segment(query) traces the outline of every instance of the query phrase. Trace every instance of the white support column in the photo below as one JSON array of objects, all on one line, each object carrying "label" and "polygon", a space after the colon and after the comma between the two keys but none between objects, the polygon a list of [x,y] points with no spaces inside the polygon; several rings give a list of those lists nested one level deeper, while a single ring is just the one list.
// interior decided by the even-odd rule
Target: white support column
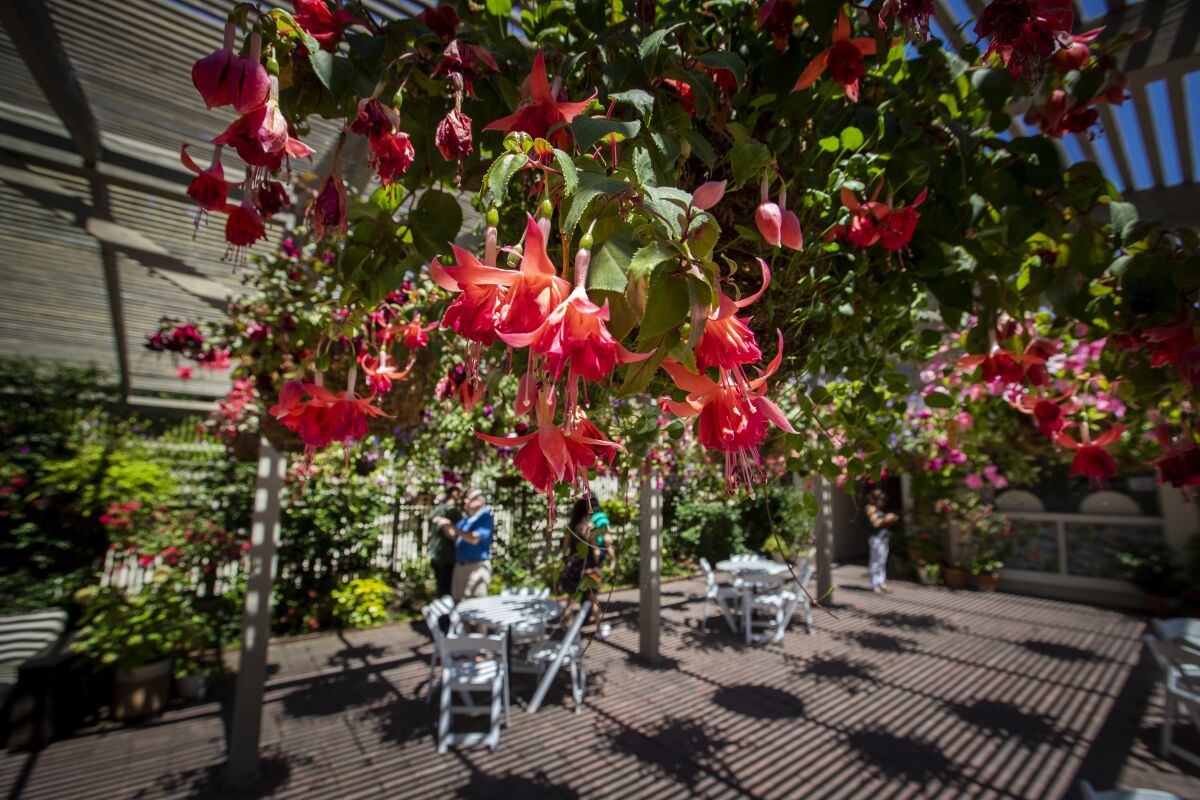
[{"label": "white support column", "polygon": [[659,645],[661,621],[660,610],[662,505],[662,493],[649,475],[643,475],[639,494],[639,585],[640,589],[639,608],[639,654],[643,660],[652,664],[660,661]]},{"label": "white support column", "polygon": [[259,743],[270,625],[272,589],[277,567],[277,554],[280,536],[281,497],[288,459],[263,437],[260,441],[260,452],[253,513],[243,623],[243,633],[227,756],[226,779],[232,783],[255,775],[259,767]]},{"label": "white support column", "polygon": [[816,549],[816,557],[817,597],[824,600],[834,588],[832,576],[833,526],[833,487],[829,480],[823,477],[816,477],[814,483],[814,491],[818,504],[818,513],[814,523],[814,534]]}]

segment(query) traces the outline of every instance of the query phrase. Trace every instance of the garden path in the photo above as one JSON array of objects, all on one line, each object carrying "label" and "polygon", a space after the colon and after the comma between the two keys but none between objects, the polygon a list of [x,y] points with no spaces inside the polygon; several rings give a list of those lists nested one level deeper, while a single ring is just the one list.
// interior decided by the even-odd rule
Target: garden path
[{"label": "garden path", "polygon": [[697,627],[699,580],[663,585],[663,665],[650,669],[636,660],[636,592],[617,592],[612,601],[615,630],[608,642],[592,642],[586,656],[590,691],[584,714],[574,715],[557,690],[536,716],[517,710],[496,754],[473,748],[437,756],[433,740],[434,709],[424,703],[428,640],[407,623],[339,635],[319,635],[273,644],[264,718],[265,772],[257,782],[228,789],[220,785],[225,716],[219,702],[179,708],[144,726],[85,731],[53,744],[32,760],[27,754],[0,754],[0,796],[33,800],[70,798],[245,797],[733,798],[1074,797],[1081,776],[1098,786],[1145,786],[1200,798],[1200,776],[1154,752],[1163,703],[1152,663],[1141,645],[1144,617],[1089,606],[1002,594],[959,593],[898,582],[893,596],[872,595],[862,566],[841,566],[835,616],[818,611],[812,637],[795,627],[780,645],[747,647],[713,615],[706,633]]}]

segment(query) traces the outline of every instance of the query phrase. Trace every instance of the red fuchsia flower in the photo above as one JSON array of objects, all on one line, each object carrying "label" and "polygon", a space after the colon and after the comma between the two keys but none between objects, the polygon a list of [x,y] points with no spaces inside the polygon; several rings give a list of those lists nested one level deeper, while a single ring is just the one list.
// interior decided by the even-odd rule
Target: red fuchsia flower
[{"label": "red fuchsia flower", "polygon": [[176,369],[176,376],[182,380],[190,380],[193,376],[193,367],[182,365]]},{"label": "red fuchsia flower", "polygon": [[1068,433],[1060,433],[1057,440],[1058,444],[1076,451],[1070,471],[1071,475],[1082,474],[1094,480],[1100,480],[1114,477],[1116,473],[1116,464],[1114,460],[1104,448],[1118,440],[1125,429],[1125,425],[1116,425],[1095,439],[1090,438],[1089,429],[1086,423],[1082,426],[1082,442],[1078,442]]},{"label": "red fuchsia flower", "polygon": [[350,126],[350,130],[355,134],[368,137],[383,135],[397,126],[399,121],[395,112],[385,107],[378,99],[368,98],[360,101],[356,117]]},{"label": "red fuchsia flower", "polygon": [[911,241],[920,217],[917,208],[925,201],[928,191],[924,187],[912,204],[898,209],[893,209],[881,219],[878,226],[879,240],[884,249],[894,253],[905,249]]},{"label": "red fuchsia flower", "polygon": [[415,362],[412,358],[404,368],[400,369],[396,363],[389,358],[389,352],[387,347],[380,347],[378,360],[374,358],[367,352],[362,353],[358,358],[359,367],[362,368],[367,377],[367,384],[373,396],[386,394],[391,390],[393,383],[401,381],[406,378]]},{"label": "red fuchsia flower", "polygon": [[227,204],[224,209],[227,219],[225,229],[225,238],[228,243],[235,248],[243,248],[250,247],[265,235],[265,225],[262,217],[252,204],[250,192],[246,192],[240,205]]},{"label": "red fuchsia flower", "polygon": [[454,39],[455,31],[460,22],[456,9],[451,5],[446,4],[433,8],[427,8],[418,17],[432,32],[447,41]]},{"label": "red fuchsia flower", "polygon": [[474,96],[473,85],[480,72],[480,63],[488,66],[492,71],[499,72],[499,66],[490,52],[482,46],[464,43],[457,39],[452,41],[444,48],[439,61],[432,71],[430,77],[435,79],[444,76],[448,77],[455,91],[465,91],[469,96]]},{"label": "red fuchsia flower", "polygon": [[412,321],[406,324],[402,329],[402,342],[405,347],[411,350],[422,348],[428,345],[429,340],[428,331],[436,327],[438,323],[436,322],[423,326],[419,315],[415,315]]},{"label": "red fuchsia flower", "polygon": [[[1013,404],[1017,409],[1034,417],[1040,433],[1055,442],[1066,426],[1066,420],[1064,404],[1073,394],[1073,389],[1054,399],[1041,398],[1031,395],[1025,395]],[[1074,409],[1076,405],[1073,400],[1070,404]]]},{"label": "red fuchsia flower", "polygon": [[297,23],[316,40],[322,49],[329,51],[335,50],[342,37],[345,28],[359,21],[352,13],[342,9],[332,12],[324,0],[293,0],[294,16]]},{"label": "red fuchsia flower", "polygon": [[523,252],[519,270],[510,285],[505,302],[502,308],[497,329],[502,334],[527,333],[537,329],[545,322],[551,311],[559,306],[571,292],[571,284],[558,276],[546,250],[544,233],[531,215],[527,215],[527,227]]},{"label": "red fuchsia flower", "polygon": [[842,229],[841,234],[845,241],[852,245],[865,248],[879,242],[882,237],[881,225],[892,212],[890,206],[876,199],[882,187],[881,182],[876,188],[870,200],[865,203],[860,203],[853,191],[845,187],[841,189],[840,196],[843,204],[851,213],[850,222]]},{"label": "red fuchsia flower", "polygon": [[885,0],[878,14],[878,25],[882,29],[887,27],[886,19],[894,14],[910,35],[921,41],[927,41],[930,36],[930,17],[934,11],[933,0]]},{"label": "red fuchsia flower", "polygon": [[327,176],[316,196],[310,205],[307,214],[314,233],[318,239],[323,239],[331,227],[344,236],[348,233],[347,210],[347,193],[340,175],[335,171]]},{"label": "red fuchsia flower", "polygon": [[696,208],[703,210],[708,210],[714,207],[723,199],[727,181],[711,181],[703,184],[697,188],[693,194],[692,205]]},{"label": "red fuchsia flower", "polygon": [[237,28],[230,22],[225,25],[223,44],[221,48],[195,62],[192,68],[192,77],[193,83],[209,109],[229,104],[230,100],[226,83],[230,66],[234,60],[234,45]]},{"label": "red fuchsia flower", "polygon": [[497,321],[507,295],[507,288],[517,278],[518,272],[483,265],[473,254],[455,245],[451,245],[458,266],[442,266],[436,258],[431,261],[429,268],[431,278],[442,288],[459,294],[447,309],[441,322],[442,328],[451,328],[464,337],[485,346],[493,344],[497,338]]},{"label": "red fuchsia flower", "polygon": [[[285,383],[280,392],[279,402],[268,410],[285,426],[298,434],[310,452],[334,442],[351,442],[366,436],[368,417],[389,417],[384,411],[371,403],[369,398],[357,398],[353,392],[357,369],[351,368],[346,390],[335,395],[317,384],[294,380]],[[312,399],[303,401],[305,393]]]},{"label": "red fuchsia flower", "polygon": [[734,301],[718,288],[718,305],[710,311],[704,330],[696,344],[695,353],[698,368],[703,371],[711,367],[717,367],[730,370],[739,370],[744,365],[758,362],[763,355],[754,335],[748,326],[749,318],[737,318],[736,312],[750,305],[762,296],[770,282],[770,271],[766,263],[760,257],[759,262],[763,272],[763,284],[757,292],[739,301]]},{"label": "red fuchsia flower", "polygon": [[226,79],[226,87],[230,103],[239,114],[245,114],[265,104],[270,96],[271,88],[270,76],[260,62],[261,52],[261,38],[256,32],[250,35],[250,45],[247,57],[236,58],[230,65]]},{"label": "red fuchsia flower", "polygon": [[1061,342],[1040,337],[1034,337],[1025,349],[1022,361],[1025,368],[1024,381],[1035,388],[1049,385],[1051,377],[1045,365],[1047,361],[1061,349]]},{"label": "red fuchsia flower", "polygon": [[1195,344],[1195,330],[1193,321],[1187,319],[1173,325],[1154,327],[1143,332],[1142,336],[1151,348],[1151,366],[1158,367],[1177,364]]},{"label": "red fuchsia flower", "polygon": [[250,165],[272,171],[279,170],[285,156],[299,158],[311,155],[314,151],[302,142],[290,136],[287,124],[279,109],[277,99],[277,81],[271,77],[271,92],[267,101],[239,118],[220,135],[214,139],[214,143],[233,147],[241,159]]},{"label": "red fuchsia flower", "polygon": [[271,180],[264,183],[254,191],[253,200],[255,208],[264,216],[268,218],[290,207],[291,201],[283,185],[277,181]]},{"label": "red fuchsia flower", "polygon": [[1054,89],[1041,105],[1032,106],[1026,115],[1025,120],[1028,125],[1037,125],[1041,132],[1055,138],[1060,138],[1067,133],[1084,133],[1097,123],[1099,112],[1088,104],[1075,107],[1074,102],[1062,89]]},{"label": "red fuchsia flower", "polygon": [[1200,450],[1193,441],[1184,448],[1167,453],[1151,462],[1159,471],[1159,484],[1168,483],[1178,488],[1186,488],[1200,485]]},{"label": "red fuchsia flower", "polygon": [[1077,35],[1068,35],[1066,43],[1053,55],[1053,65],[1056,70],[1063,73],[1083,70],[1089,62],[1091,53],[1088,43],[1096,39],[1103,31],[1104,27],[1102,26]]},{"label": "red fuchsia flower", "polygon": [[220,158],[222,147],[217,145],[214,149],[211,165],[206,169],[201,169],[190,156],[187,151],[189,145],[183,144],[181,150],[181,161],[185,167],[198,174],[188,185],[186,193],[203,211],[223,210],[227,201],[229,183],[224,180],[224,173]]},{"label": "red fuchsia flower", "polygon": [[758,8],[757,17],[757,27],[768,31],[772,37],[774,45],[779,52],[786,51],[788,38],[792,32],[796,15],[794,0],[764,0]]},{"label": "red fuchsia flower", "polygon": [[876,51],[875,39],[868,38],[850,38],[850,22],[844,11],[840,11],[837,23],[834,30],[830,47],[823,51],[804,69],[792,90],[793,92],[805,89],[812,85],[828,66],[834,81],[842,85],[847,98],[856,102],[859,96],[859,81],[866,74],[864,55],[873,55]]},{"label": "red fuchsia flower", "polygon": [[999,382],[1008,384],[1021,382],[1024,377],[1023,357],[1015,355],[993,344],[991,351],[985,355],[973,355],[961,357],[955,361],[959,369],[972,370],[978,367],[984,383],[988,384]]},{"label": "red fuchsia flower", "polygon": [[384,186],[404,175],[410,167],[415,156],[415,151],[407,133],[393,129],[382,134],[369,137],[370,162]]},{"label": "red fuchsia flower", "polygon": [[663,82],[674,90],[679,95],[680,103],[685,113],[690,116],[694,117],[696,113],[695,98],[694,91],[690,84],[683,81],[671,78],[664,78]]},{"label": "red fuchsia flower", "polygon": [[586,483],[586,469],[596,464],[599,450],[610,448],[625,451],[620,445],[608,439],[592,424],[580,427],[576,418],[570,420],[572,427],[563,430],[554,424],[554,399],[550,390],[542,388],[536,407],[537,431],[522,436],[500,437],[476,432],[477,436],[487,442],[506,448],[521,447],[513,461],[537,492],[549,495],[558,481],[571,484]]},{"label": "red fuchsia flower", "polygon": [[766,243],[770,246],[775,247],[779,246],[782,238],[782,212],[778,204],[771,202],[768,195],[769,181],[768,177],[764,176],[760,184],[760,203],[756,209],[755,216],[756,227]]},{"label": "red fuchsia flower", "polygon": [[689,393],[684,401],[676,401],[669,397],[659,398],[660,408],[681,417],[699,416],[698,437],[703,447],[725,453],[726,487],[730,491],[742,480],[748,488],[752,485],[752,468],[761,478],[762,470],[757,448],[765,438],[770,422],[790,433],[796,432],[777,405],[766,397],[766,379],[778,369],[782,356],[782,334],[778,332],[779,350],[764,372],[759,377],[744,384],[737,381],[728,370],[720,369],[718,381],[714,381],[703,374],[693,372],[672,359],[663,360],[663,366],[678,387]]},{"label": "red fuchsia flower", "polygon": [[551,127],[561,125],[549,138],[556,147],[563,149],[570,144],[570,124],[575,117],[582,113],[595,97],[595,92],[583,102],[559,102],[547,79],[543,53],[539,51],[530,74],[528,84],[528,101],[514,112],[485,126],[484,130],[499,130],[505,132],[522,131],[536,138],[546,138]]},{"label": "red fuchsia flower", "polygon": [[1025,72],[1035,70],[1043,59],[1050,57],[1057,48],[1059,35],[1069,33],[1073,20],[1071,0],[993,0],[980,16],[974,29],[978,40],[991,38],[983,59],[995,53],[1016,79]]},{"label": "red fuchsia flower", "polygon": [[435,139],[436,146],[445,160],[450,161],[467,157],[473,152],[472,142],[471,119],[456,109],[452,109],[441,121],[437,128]]}]

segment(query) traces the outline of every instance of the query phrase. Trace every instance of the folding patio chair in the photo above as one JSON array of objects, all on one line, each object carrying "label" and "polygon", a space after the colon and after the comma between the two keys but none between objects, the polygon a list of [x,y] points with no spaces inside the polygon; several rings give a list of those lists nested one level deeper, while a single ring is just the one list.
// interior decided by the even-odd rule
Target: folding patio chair
[{"label": "folding patio chair", "polygon": [[[451,637],[441,637],[438,643],[442,660],[441,701],[438,728],[438,753],[445,753],[450,745],[486,744],[493,752],[499,744],[502,710],[505,723],[508,719],[507,672],[505,662],[506,634],[489,636],[474,634]],[[487,732],[451,732],[450,728],[453,716],[477,716],[490,715],[490,724]],[[476,702],[476,696],[485,692],[490,694],[490,703]]]},{"label": "folding patio chair", "polygon": [[[447,635],[454,636],[461,634],[462,630],[462,624],[455,610],[455,605],[453,599],[447,595],[433,601],[420,610],[430,630],[434,643],[434,648],[430,658],[430,666],[428,688],[425,702],[430,703],[433,695],[435,678],[438,666],[441,662],[441,648],[439,644]],[[443,632],[441,622],[445,617],[449,617],[449,628],[448,632]]]},{"label": "folding patio chair", "polygon": [[1156,790],[1138,789],[1129,790],[1113,789],[1098,792],[1086,781],[1080,781],[1080,790],[1083,800],[1183,800],[1178,796],[1171,793]]},{"label": "folding patio chair", "polygon": [[702,630],[706,630],[710,602],[716,602],[720,611],[731,631],[737,633],[737,627],[731,606],[735,608],[741,596],[741,592],[737,587],[718,584],[714,571],[707,559],[702,557],[699,562],[705,574],[706,585],[701,624]]},{"label": "folding patio chair", "polygon": [[586,687],[586,673],[579,659],[580,651],[580,635],[583,624],[587,620],[591,605],[590,601],[584,600],[574,621],[562,640],[558,641],[546,641],[532,647],[527,657],[529,661],[538,665],[542,673],[537,689],[527,708],[528,713],[536,713],[544,699],[552,683],[564,662],[569,664],[572,688],[572,695],[576,713],[580,712]]},{"label": "folding patio chair", "polygon": [[1143,640],[1164,672],[1164,683],[1166,695],[1160,748],[1164,757],[1176,756],[1200,768],[1200,756],[1175,745],[1173,738],[1174,726],[1181,707],[1195,730],[1200,732],[1200,652],[1146,633]]}]

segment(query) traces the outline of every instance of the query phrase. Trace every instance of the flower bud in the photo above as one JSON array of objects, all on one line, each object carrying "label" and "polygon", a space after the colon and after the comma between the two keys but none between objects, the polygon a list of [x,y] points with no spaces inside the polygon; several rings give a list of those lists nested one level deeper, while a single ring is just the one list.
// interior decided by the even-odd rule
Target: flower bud
[{"label": "flower bud", "polygon": [[697,188],[693,195],[693,205],[702,210],[707,210],[713,207],[721,201],[725,192],[726,185],[726,181],[711,181],[703,184]]}]

